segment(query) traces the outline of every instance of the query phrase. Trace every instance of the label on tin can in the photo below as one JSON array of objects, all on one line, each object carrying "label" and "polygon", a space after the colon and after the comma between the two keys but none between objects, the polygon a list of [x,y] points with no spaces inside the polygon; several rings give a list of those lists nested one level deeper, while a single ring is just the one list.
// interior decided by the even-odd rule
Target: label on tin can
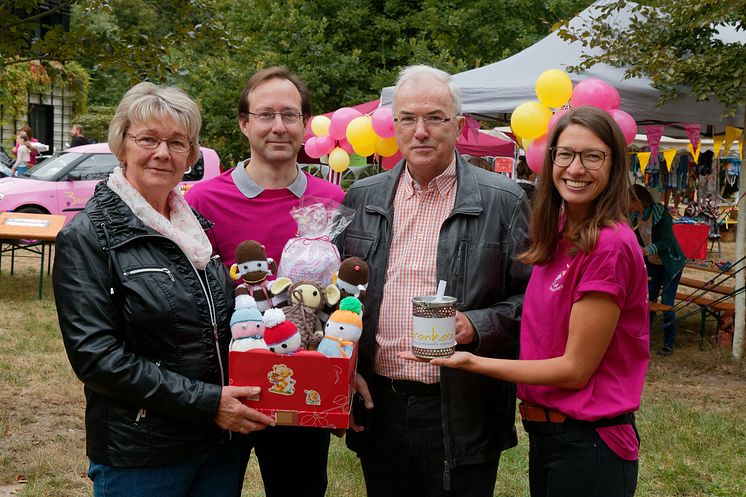
[{"label": "label on tin can", "polygon": [[412,346],[417,349],[435,352],[440,357],[447,350],[452,351],[455,346],[455,316],[440,318],[429,318],[413,316],[412,321]]}]

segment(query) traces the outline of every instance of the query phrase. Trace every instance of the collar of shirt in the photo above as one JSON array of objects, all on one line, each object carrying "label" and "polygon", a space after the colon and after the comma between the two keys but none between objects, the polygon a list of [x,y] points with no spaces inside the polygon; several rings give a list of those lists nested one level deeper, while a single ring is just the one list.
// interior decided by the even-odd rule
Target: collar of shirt
[{"label": "collar of shirt", "polygon": [[[237,188],[248,198],[254,198],[261,194],[265,189],[256,183],[248,174],[245,169],[249,159],[239,162],[232,172],[232,178]],[[305,192],[307,187],[307,178],[296,163],[297,174],[295,180],[286,188],[293,194],[300,199]]]},{"label": "collar of shirt", "polygon": [[428,191],[434,191],[442,197],[446,197],[454,186],[456,182],[456,162],[455,157],[445,170],[445,171],[430,181],[424,191],[418,182],[414,180],[409,171],[408,167],[405,166],[402,180],[406,195],[405,198],[410,198],[417,193],[425,193]]}]

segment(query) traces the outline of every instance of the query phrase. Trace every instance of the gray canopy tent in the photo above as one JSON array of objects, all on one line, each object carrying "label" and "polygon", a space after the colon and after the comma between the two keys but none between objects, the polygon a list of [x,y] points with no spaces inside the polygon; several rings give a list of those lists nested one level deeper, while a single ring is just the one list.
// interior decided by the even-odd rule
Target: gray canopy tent
[{"label": "gray canopy tent", "polygon": [[[564,41],[554,32],[543,39],[513,56],[486,66],[456,74],[452,78],[461,91],[462,111],[478,118],[494,119],[507,117],[521,103],[537,99],[535,92],[535,80],[545,70],[555,68],[566,69],[580,64],[582,54],[599,53],[579,43]],[[658,106],[660,92],[652,87],[651,79],[644,77],[624,79],[625,67],[619,68],[604,64],[596,64],[589,70],[579,74],[569,73],[573,83],[592,77],[604,80],[619,91],[621,98],[621,109],[631,114],[638,124],[654,124],[693,123],[705,126],[712,125],[714,132],[722,132],[726,126],[744,127],[744,112],[743,107],[731,118],[722,118],[724,107],[718,100],[696,101],[684,87],[678,89],[678,97]],[[743,292],[736,295],[736,316],[732,355],[739,360],[743,352],[746,305]],[[741,261],[745,253],[744,232],[746,228],[746,205],[740,200],[738,217],[736,259]],[[598,0],[569,22],[571,28],[580,27],[598,16],[598,8],[609,0]],[[746,44],[746,31],[739,31],[733,25],[719,28],[718,38],[723,42]],[[609,25],[623,27],[628,25],[635,4],[629,2],[609,19]],[[381,99],[382,105],[391,104],[393,86],[382,89]],[[736,288],[744,289],[744,270],[736,273]],[[746,173],[739,176],[739,192],[746,192]],[[671,136],[685,136],[685,132],[670,128],[665,133]]]},{"label": "gray canopy tent", "polygon": [[[583,52],[594,53],[577,42],[571,43],[563,40],[555,32],[515,55],[495,63],[453,75],[453,79],[461,91],[463,111],[478,118],[497,119],[510,114],[521,103],[536,99],[535,84],[537,77],[545,70],[555,68],[566,70],[568,66],[579,65]],[[719,130],[728,125],[742,127],[743,123],[743,109],[733,118],[726,119],[720,118],[724,108],[719,101],[698,102],[690,96],[686,88],[681,88],[679,98],[671,100],[661,107],[656,107],[660,93],[651,86],[651,82],[647,77],[623,79],[625,69],[597,63],[589,70],[579,74],[569,74],[574,84],[590,77],[602,79],[616,88],[621,94],[621,109],[632,115],[639,124],[666,123],[698,123],[704,125],[717,125]],[[597,9],[607,1],[599,0],[583,11],[569,23],[571,27],[578,26],[597,16]],[[733,27],[720,29],[720,39],[726,42],[746,43],[746,32],[738,31]],[[633,5],[630,1],[625,7],[616,13],[611,21],[612,25],[626,25]],[[381,94],[382,104],[390,104],[393,87],[386,87]]]}]

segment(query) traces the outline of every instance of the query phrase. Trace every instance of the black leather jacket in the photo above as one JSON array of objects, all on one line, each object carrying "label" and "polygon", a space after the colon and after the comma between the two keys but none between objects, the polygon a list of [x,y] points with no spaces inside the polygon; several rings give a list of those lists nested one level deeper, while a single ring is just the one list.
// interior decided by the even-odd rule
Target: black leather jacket
[{"label": "black leather jacket", "polygon": [[[527,246],[528,201],[519,186],[505,177],[469,165],[457,153],[457,193],[453,210],[441,227],[437,250],[437,280],[448,281],[447,294],[457,298],[457,308],[473,323],[479,339],[468,346],[459,348],[482,356],[508,358],[516,358],[523,297],[531,269],[514,258]],[[443,424],[447,464],[451,467],[494,460],[501,451],[517,444],[515,425],[515,388],[513,384],[455,369],[441,368],[441,385]],[[394,194],[404,166],[403,161],[390,171],[355,182],[345,197],[344,204],[356,210],[354,220],[336,241],[343,257],[356,256],[365,259],[371,269],[365,302],[364,329],[361,339],[358,371],[371,386],[376,349],[376,333],[391,240]],[[364,451],[368,430],[358,433],[348,430],[347,441],[349,447],[358,452]]]},{"label": "black leather jacket", "polygon": [[[230,439],[230,433],[221,430],[215,422],[222,386],[227,382],[227,349],[230,336],[229,319],[233,304],[232,288],[221,260],[213,257],[205,271],[197,271],[178,246],[141,222],[114,192],[101,182],[84,210],[62,229],[57,239],[53,283],[61,332],[71,365],[85,386],[87,454],[96,463],[126,467],[171,464],[208,450]],[[207,220],[197,215],[204,227],[209,227]]]}]

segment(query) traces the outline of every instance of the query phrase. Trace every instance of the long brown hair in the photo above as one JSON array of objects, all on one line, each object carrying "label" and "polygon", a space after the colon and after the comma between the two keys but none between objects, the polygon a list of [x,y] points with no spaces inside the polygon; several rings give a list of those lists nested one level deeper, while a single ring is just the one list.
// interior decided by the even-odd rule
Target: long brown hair
[{"label": "long brown hair", "polygon": [[[591,252],[595,247],[601,228],[615,225],[620,222],[626,222],[630,198],[630,185],[626,155],[627,147],[621,130],[608,113],[593,107],[580,107],[567,112],[557,123],[551,132],[542,170],[541,180],[535,194],[530,232],[531,245],[527,251],[519,257],[522,261],[529,264],[545,264],[551,259],[561,236],[572,243],[574,251]],[[611,149],[609,181],[604,191],[596,198],[588,211],[589,216],[575,226],[560,233],[559,226],[563,200],[553,182],[551,148],[555,146],[561,133],[571,125],[579,125],[591,131]]]}]

